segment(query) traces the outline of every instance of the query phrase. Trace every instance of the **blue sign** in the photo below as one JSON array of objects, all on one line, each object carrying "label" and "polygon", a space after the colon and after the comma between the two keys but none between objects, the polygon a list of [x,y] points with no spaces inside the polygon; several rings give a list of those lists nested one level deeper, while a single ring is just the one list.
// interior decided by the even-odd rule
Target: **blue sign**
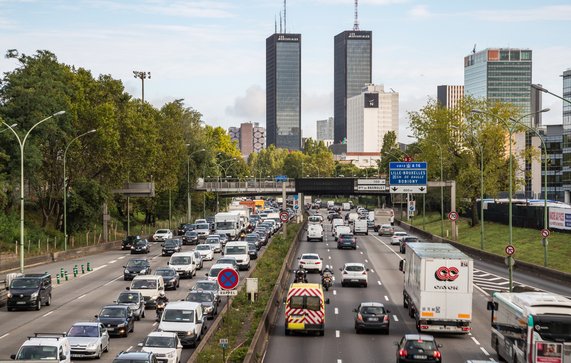
[{"label": "blue sign", "polygon": [[392,186],[425,186],[427,183],[427,162],[390,162],[389,167],[389,184]]},{"label": "blue sign", "polygon": [[275,177],[275,181],[278,182],[286,182],[288,178],[286,175],[279,175]]}]

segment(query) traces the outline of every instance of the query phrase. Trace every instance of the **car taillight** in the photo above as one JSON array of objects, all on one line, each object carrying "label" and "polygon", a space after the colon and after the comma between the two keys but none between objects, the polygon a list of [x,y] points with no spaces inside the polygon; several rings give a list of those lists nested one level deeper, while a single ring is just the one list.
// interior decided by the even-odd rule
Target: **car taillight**
[{"label": "car taillight", "polygon": [[362,317],[361,313],[358,313],[357,318],[358,321],[363,321],[363,317]]},{"label": "car taillight", "polygon": [[441,358],[441,352],[439,351],[434,351],[433,354],[434,358],[439,359]]},{"label": "car taillight", "polygon": [[318,261],[314,263],[316,264],[317,265],[318,265],[322,262]]},{"label": "car taillight", "polygon": [[347,271],[343,271],[343,274],[348,274],[348,272]]},{"label": "car taillight", "polygon": [[389,321],[389,317],[390,316],[386,315],[384,317],[384,322],[388,322]]},{"label": "car taillight", "polygon": [[361,274],[363,275],[367,275],[367,272],[365,271]]},{"label": "car taillight", "polygon": [[399,356],[402,357],[406,357],[407,355],[407,351],[404,349],[400,349],[399,352]]}]

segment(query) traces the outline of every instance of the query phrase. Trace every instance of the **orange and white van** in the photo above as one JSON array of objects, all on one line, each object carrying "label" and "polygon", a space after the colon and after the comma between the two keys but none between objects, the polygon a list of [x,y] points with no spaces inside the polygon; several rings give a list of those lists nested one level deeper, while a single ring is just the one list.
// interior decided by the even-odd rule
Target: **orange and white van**
[{"label": "orange and white van", "polygon": [[300,331],[310,332],[315,331],[318,335],[323,336],[325,329],[325,304],[329,304],[329,299],[325,299],[321,284],[313,283],[291,283],[287,296],[285,299],[285,335],[290,335],[291,332]]}]

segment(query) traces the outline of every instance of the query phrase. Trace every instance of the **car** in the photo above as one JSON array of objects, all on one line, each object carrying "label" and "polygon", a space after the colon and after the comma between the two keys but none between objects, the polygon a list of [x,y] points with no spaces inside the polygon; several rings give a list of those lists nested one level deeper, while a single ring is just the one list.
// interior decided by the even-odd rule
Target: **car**
[{"label": "car", "polygon": [[401,238],[399,242],[399,252],[404,254],[406,251],[406,247],[407,243],[415,243],[420,241],[421,240],[417,237],[411,236],[405,236]]},{"label": "car", "polygon": [[113,359],[112,363],[131,363],[135,362],[140,363],[156,363],[158,362],[157,358],[155,354],[151,352],[146,352],[140,351],[142,352],[128,351],[122,351]]},{"label": "car", "polygon": [[130,280],[139,275],[144,275],[151,274],[152,271],[150,261],[145,258],[131,258],[124,267],[124,281]]},{"label": "car", "polygon": [[352,234],[343,233],[345,234],[340,234],[337,241],[337,247],[338,249],[349,248],[355,249],[357,248],[357,244],[355,236]]},{"label": "car", "polygon": [[217,298],[214,293],[210,291],[200,290],[191,290],[188,294],[185,299],[187,301],[200,303],[202,305],[203,313],[208,319],[213,319],[216,314],[217,316],[218,302]]},{"label": "car", "polygon": [[422,334],[405,334],[399,341],[394,343],[397,347],[396,352],[396,363],[403,363],[422,362],[427,363],[438,363],[442,362],[442,355],[439,349],[443,346],[437,343],[433,336]]},{"label": "car", "polygon": [[221,234],[223,235],[218,235],[219,237],[222,248],[224,248],[224,247],[229,240],[228,236],[225,234]]},{"label": "car", "polygon": [[193,286],[191,290],[199,290],[208,291],[212,292],[215,296],[218,302],[220,301],[220,298],[218,294],[219,290],[219,287],[217,281],[209,280],[199,280],[201,281],[197,281],[195,285]]},{"label": "car", "polygon": [[342,287],[350,285],[359,285],[367,288],[368,282],[368,273],[369,269],[365,267],[365,265],[361,263],[345,263],[343,268],[339,268],[342,272],[341,279],[341,283]]},{"label": "car", "polygon": [[321,272],[323,268],[323,263],[322,259],[318,254],[314,253],[305,253],[298,257],[299,263],[299,268],[308,271]]},{"label": "car", "polygon": [[402,231],[395,231],[392,236],[390,244],[393,245],[400,245],[400,239],[408,235],[406,232]]},{"label": "car", "polygon": [[165,239],[169,239],[173,238],[173,234],[171,230],[169,229],[159,229],[153,234],[152,239],[153,241],[157,242],[161,242],[167,240]]},{"label": "car", "polygon": [[106,328],[110,336],[111,335],[115,335],[127,337],[129,333],[134,331],[134,315],[128,306],[122,305],[114,304],[112,305],[107,305],[103,307],[98,315],[95,315],[96,321],[102,323]]},{"label": "car", "polygon": [[267,244],[269,241],[270,235],[268,230],[267,229],[260,226],[257,226],[253,233],[256,233],[260,235],[261,244],[262,246],[267,245]]},{"label": "car", "polygon": [[191,224],[183,223],[184,224],[180,224],[177,230],[177,235],[181,236],[185,234],[186,231],[190,228]]},{"label": "car", "polygon": [[141,239],[141,236],[137,235],[129,235],[124,239],[122,241],[121,249],[124,250],[130,250],[132,245],[137,241]]},{"label": "car", "polygon": [[217,281],[218,275],[223,269],[229,268],[234,269],[236,270],[232,264],[229,264],[225,263],[223,264],[216,264],[212,265],[208,273],[205,274],[209,280],[216,281]]},{"label": "car", "polygon": [[139,320],[145,317],[145,301],[143,296],[141,292],[135,291],[127,290],[120,293],[117,298],[114,302],[119,305],[124,305],[129,307],[135,318],[135,320]]},{"label": "car", "polygon": [[143,254],[141,253],[148,254],[150,251],[150,246],[149,242],[145,239],[140,239],[136,241],[135,241],[131,247],[131,254]]},{"label": "car", "polygon": [[180,286],[180,276],[174,268],[170,267],[160,267],[155,270],[154,274],[162,276],[165,284],[165,289],[169,288],[175,290]]},{"label": "car", "polygon": [[198,244],[198,233],[194,230],[188,230],[190,231],[186,231],[182,238],[183,238],[183,244],[188,245],[194,245]]},{"label": "car", "polygon": [[214,252],[217,253],[221,252],[222,251],[222,247],[219,236],[217,235],[209,235],[206,239],[204,243],[207,244],[211,245]]},{"label": "car", "polygon": [[130,291],[139,291],[143,295],[145,302],[145,307],[155,309],[156,307],[156,301],[162,291],[163,293],[165,289],[164,281],[161,275],[147,275],[145,276],[136,276],[131,283],[129,287]]},{"label": "car", "polygon": [[213,260],[214,254],[214,252],[211,245],[209,244],[199,244],[198,246],[197,244],[195,251],[197,251],[201,254],[203,261],[209,261]]},{"label": "car", "polygon": [[66,334],[71,347],[71,358],[95,358],[100,359],[103,353],[109,351],[109,335],[104,325],[98,322],[75,322]]},{"label": "car", "polygon": [[358,335],[363,331],[380,330],[385,334],[389,334],[390,322],[390,318],[389,316],[390,312],[382,303],[374,302],[363,302],[353,311],[356,313],[355,320],[355,330]]},{"label": "car", "polygon": [[258,258],[258,251],[259,249],[254,242],[248,242],[248,253],[250,257],[251,260],[254,260]]},{"label": "car", "polygon": [[194,224],[197,225],[201,224],[210,223],[205,219],[196,219]]},{"label": "car", "polygon": [[194,254],[196,264],[196,268],[197,270],[201,270],[203,267],[203,258],[199,251],[196,251],[195,249]]},{"label": "car", "polygon": [[392,236],[394,232],[394,227],[389,224],[382,224],[379,229],[378,231],[378,235],[381,236]]},{"label": "car", "polygon": [[52,282],[51,275],[47,273],[32,273],[20,275],[11,280],[8,289],[6,305],[8,311],[12,311],[16,309],[23,309],[32,308],[36,310],[40,310],[43,304],[47,306],[51,305],[52,293]]},{"label": "car", "polygon": [[162,256],[170,256],[174,253],[182,251],[181,250],[181,246],[179,242],[179,240],[173,239],[168,239],[161,245],[162,247]]},{"label": "car", "polygon": [[257,249],[258,249],[261,247],[260,240],[260,235],[257,233],[250,233],[245,236],[244,240],[249,243],[254,243]]},{"label": "car", "polygon": [[196,227],[195,232],[197,232],[197,233],[199,240],[204,239],[210,234],[210,227],[209,223],[203,223],[196,223]]},{"label": "car", "polygon": [[66,335],[66,333],[34,333],[34,336],[28,336],[15,354],[10,355],[11,360],[41,362],[48,361],[62,363],[71,363],[71,348],[69,340]]},{"label": "car", "polygon": [[153,331],[147,336],[143,342],[138,344],[142,352],[154,353],[157,359],[157,362],[166,363],[179,363],[181,359],[182,349],[182,345],[176,333],[172,332]]},{"label": "car", "polygon": [[201,304],[187,301],[174,301],[166,305],[158,326],[159,331],[175,332],[179,337],[183,346],[189,346],[196,347],[201,339],[203,334],[206,329],[205,321],[206,319],[203,313]]},{"label": "car", "polygon": [[238,265],[237,261],[235,257],[227,256],[226,257],[222,257],[217,260],[216,263],[217,264],[231,264],[234,268],[234,269],[238,270]]}]

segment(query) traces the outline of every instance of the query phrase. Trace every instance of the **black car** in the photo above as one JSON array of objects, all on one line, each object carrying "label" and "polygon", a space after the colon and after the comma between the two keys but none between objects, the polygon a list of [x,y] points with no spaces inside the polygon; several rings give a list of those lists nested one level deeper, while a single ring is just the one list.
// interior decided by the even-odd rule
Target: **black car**
[{"label": "black car", "polygon": [[164,281],[165,287],[165,289],[170,288],[174,290],[175,290],[179,287],[180,283],[180,277],[179,275],[175,269],[170,267],[161,267],[156,269],[154,274],[162,276]]},{"label": "black car", "polygon": [[18,276],[11,281],[8,289],[7,300],[6,302],[8,311],[12,311],[16,309],[22,309],[33,308],[36,310],[40,310],[42,305],[50,306],[51,304],[52,284],[50,275],[46,273],[39,273],[34,274],[26,274]]},{"label": "black car", "polygon": [[133,258],[128,261],[127,265],[123,266],[124,270],[124,280],[131,280],[138,275],[142,275],[151,274],[151,270],[150,261],[145,258]]},{"label": "black car", "polygon": [[439,349],[443,345],[437,344],[433,336],[421,334],[408,334],[400,338],[402,339],[394,344],[397,346],[396,355],[397,363],[410,363],[415,362],[434,363],[438,363],[442,362],[442,356]]},{"label": "black car", "polygon": [[260,239],[261,241],[260,236],[258,233],[250,233],[245,236],[245,241],[249,243],[251,243],[250,242],[255,244],[257,249],[261,248]]},{"label": "black car", "polygon": [[130,250],[134,243],[139,240],[141,239],[141,237],[137,235],[128,235],[122,242],[121,250]]},{"label": "black car", "polygon": [[135,362],[140,363],[157,363],[158,361],[155,354],[151,352],[147,352],[141,351],[140,352],[130,351],[128,352],[122,351],[115,357],[112,363],[131,363]]},{"label": "black car", "polygon": [[257,233],[261,235],[262,237],[261,242],[262,240],[262,245],[266,245],[269,241],[270,235],[269,229],[268,229],[258,226],[254,231],[254,233]]},{"label": "black car", "polygon": [[191,225],[192,224],[180,224],[177,230],[177,235],[181,236],[185,234],[185,232],[189,230]]},{"label": "black car", "polygon": [[186,231],[182,238],[183,238],[183,244],[188,245],[194,245],[198,244],[198,234],[196,231],[192,230],[193,231]]},{"label": "black car", "polygon": [[363,302],[353,311],[356,313],[355,322],[355,330],[357,334],[361,333],[362,331],[369,330],[373,331],[374,330],[381,331],[385,334],[389,334],[390,320],[390,316],[389,318],[390,311],[386,309],[382,303],[374,302]]},{"label": "black car", "polygon": [[217,316],[218,302],[216,296],[213,292],[209,291],[201,290],[191,290],[185,300],[187,301],[200,303],[202,307],[204,315],[209,319],[213,319],[216,314]]},{"label": "black car", "polygon": [[258,248],[254,242],[248,242],[248,254],[251,260],[254,260],[258,258]]},{"label": "black car", "polygon": [[167,239],[162,245],[161,243],[162,249],[162,256],[171,256],[173,253],[182,251],[181,250],[181,244],[178,242],[181,240],[173,239]]},{"label": "black car", "polygon": [[409,243],[415,243],[420,242],[420,239],[418,237],[410,236],[404,236],[406,237],[402,237],[399,242],[399,251],[404,254],[406,251],[406,245]]},{"label": "black car", "polygon": [[351,234],[341,234],[338,239],[337,242],[337,247],[338,249],[349,248],[356,249],[356,238]]},{"label": "black car", "polygon": [[140,319],[145,317],[145,303],[144,298],[141,292],[137,291],[132,291],[128,290],[120,293],[115,303],[119,305],[124,305],[128,306],[131,310],[136,320],[140,320]]},{"label": "black car", "polygon": [[125,305],[108,305],[104,306],[98,315],[95,315],[96,320],[104,325],[110,335],[114,335],[127,337],[129,333],[134,331],[134,322],[135,318],[133,313],[129,307]]},{"label": "black car", "polygon": [[150,245],[147,239],[140,239],[136,241],[135,241],[133,245],[131,247],[131,254],[140,254],[144,253],[146,254],[150,252]]}]

